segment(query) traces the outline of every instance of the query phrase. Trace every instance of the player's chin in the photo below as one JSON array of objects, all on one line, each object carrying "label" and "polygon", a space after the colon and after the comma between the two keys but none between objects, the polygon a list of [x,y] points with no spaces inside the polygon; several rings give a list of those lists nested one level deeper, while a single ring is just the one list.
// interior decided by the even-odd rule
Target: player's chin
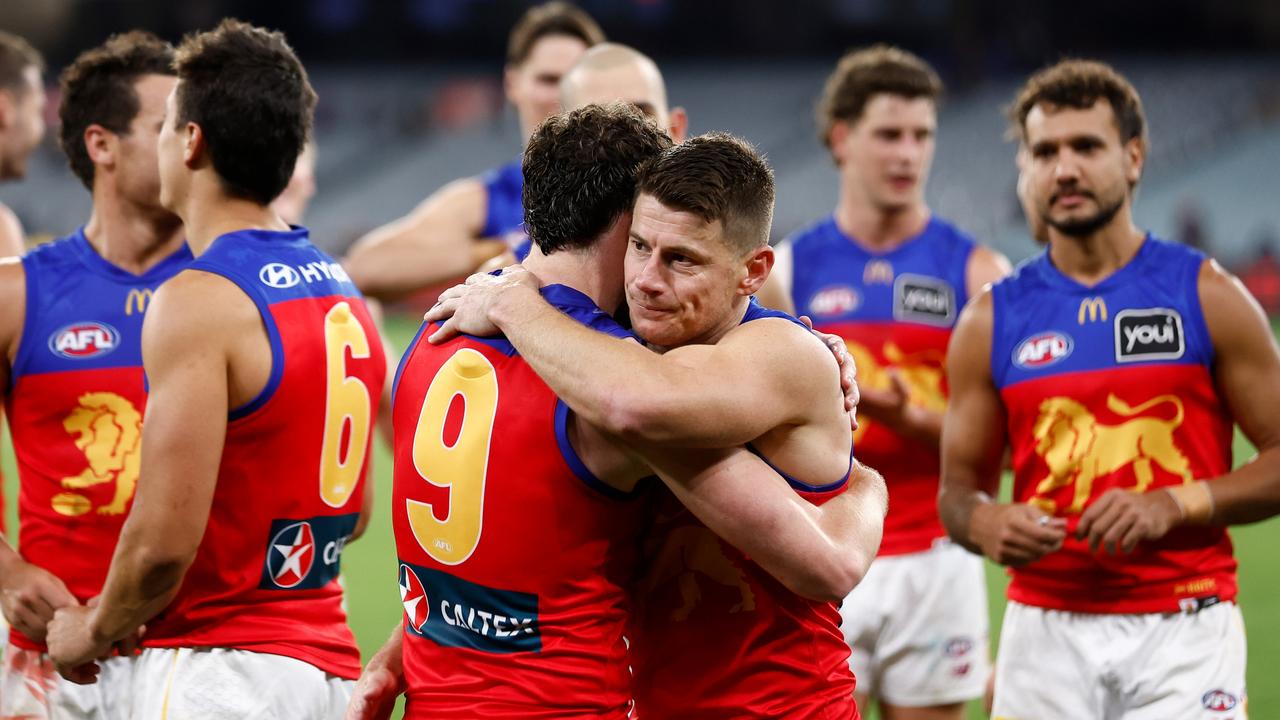
[{"label": "player's chin", "polygon": [[677,344],[677,340],[680,336],[678,324],[671,319],[660,319],[644,317],[632,312],[632,330],[644,341],[651,344],[667,347]]}]

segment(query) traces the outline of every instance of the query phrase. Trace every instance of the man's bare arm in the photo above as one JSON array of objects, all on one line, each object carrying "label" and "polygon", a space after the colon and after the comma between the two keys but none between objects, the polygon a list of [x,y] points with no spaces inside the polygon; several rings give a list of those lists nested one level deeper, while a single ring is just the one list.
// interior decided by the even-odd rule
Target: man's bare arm
[{"label": "man's bare arm", "polygon": [[[689,345],[658,355],[636,344],[601,334],[568,317],[546,302],[533,286],[517,279],[450,289],[447,300],[426,314],[429,320],[455,315],[431,338],[433,342],[458,331],[470,332],[462,318],[481,313],[509,339],[531,366],[571,408],[589,423],[626,440],[697,447],[727,447],[744,444],[775,428],[805,418],[839,372],[828,349],[814,335],[785,320],[765,319],[734,330],[715,345]],[[798,373],[794,369],[812,361],[815,372]]]},{"label": "man's bare arm", "polygon": [[344,267],[356,285],[367,295],[384,300],[398,299],[421,289],[469,274],[491,257],[506,249],[503,243],[491,240],[480,242],[487,205],[487,193],[479,180],[472,178],[454,182],[442,188],[424,201],[407,216],[376,229],[356,241],[343,260]]},{"label": "man's bare arm", "polygon": [[25,250],[25,233],[16,215],[7,207],[0,205],[0,258],[22,255]]},{"label": "man's bare arm", "polygon": [[758,457],[741,447],[728,450],[685,450],[650,446],[636,450],[685,506],[710,529],[753,560],[793,592],[813,600],[841,601],[863,578],[880,545],[888,496],[880,474],[855,461],[846,492],[818,507],[801,498],[784,479]]},{"label": "man's bare arm", "polygon": [[993,499],[998,490],[1005,439],[1005,414],[990,371],[993,318],[993,303],[989,292],[976,297],[963,312],[952,337],[946,364],[951,393],[941,441],[942,463],[938,513],[952,540],[1001,564],[1016,565],[1028,563],[1058,549],[1066,536],[1062,519],[1050,519],[1041,511],[1028,505],[996,503]]},{"label": "man's bare arm", "polygon": [[1212,522],[1227,525],[1255,522],[1280,514],[1280,418],[1275,411],[1280,405],[1280,356],[1269,324],[1259,305],[1238,280],[1212,261],[1207,261],[1201,272],[1199,284],[1202,307],[1210,309],[1205,314],[1216,355],[1215,378],[1233,417],[1245,435],[1258,448],[1258,455],[1244,466],[1213,481],[1208,487],[1213,498]]},{"label": "man's bare arm", "polygon": [[120,536],[101,598],[90,622],[97,642],[117,642],[164,608],[176,593],[198,549],[207,524],[225,437],[228,408],[227,334],[237,327],[227,321],[228,307],[250,301],[225,279],[202,273],[187,272],[173,278],[158,291],[147,312],[142,337],[143,358],[150,386],[142,440],[142,466],[133,506]]}]

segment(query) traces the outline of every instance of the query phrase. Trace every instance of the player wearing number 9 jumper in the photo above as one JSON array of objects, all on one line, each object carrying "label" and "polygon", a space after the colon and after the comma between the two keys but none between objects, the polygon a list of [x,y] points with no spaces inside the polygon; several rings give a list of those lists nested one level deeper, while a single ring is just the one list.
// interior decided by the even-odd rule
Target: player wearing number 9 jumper
[{"label": "player wearing number 9 jumper", "polygon": [[304,228],[289,228],[267,206],[286,185],[309,130],[315,98],[304,70],[281,35],[227,20],[215,30],[188,37],[176,52],[177,89],[169,96],[158,147],[162,204],[182,218],[196,261],[156,293],[143,328],[143,359],[151,390],[143,438],[142,468],[134,508],[121,536],[99,605],[56,615],[49,630],[50,653],[62,674],[78,682],[93,680],[93,659],[146,623],[146,641],[134,686],[134,717],[242,718],[251,716],[324,718],[340,716],[360,659],[342,608],[337,575],[342,546],[359,531],[371,424],[385,372],[385,359],[360,294],[331,259],[311,245]]}]

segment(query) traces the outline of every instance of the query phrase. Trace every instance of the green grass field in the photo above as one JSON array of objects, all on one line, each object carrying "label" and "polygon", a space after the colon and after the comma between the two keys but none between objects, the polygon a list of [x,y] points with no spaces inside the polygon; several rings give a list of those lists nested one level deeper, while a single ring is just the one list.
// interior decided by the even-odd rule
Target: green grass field
[{"label": "green grass field", "polygon": [[[1232,530],[1240,566],[1240,602],[1248,632],[1249,644],[1248,674],[1249,706],[1254,718],[1280,717],[1280,687],[1265,680],[1275,674],[1273,663],[1280,663],[1280,566],[1270,554],[1280,543],[1280,521],[1271,521]],[[379,440],[375,460],[376,495],[375,514],[365,537],[347,547],[343,559],[351,624],[366,659],[384,641],[401,615],[397,586],[395,550],[390,523],[391,462],[387,450]],[[988,562],[987,573],[991,605],[992,643],[995,647],[1004,607],[1005,576],[1003,570]],[[7,527],[16,528],[16,476],[6,431],[2,452],[5,477]],[[387,329],[398,348],[408,343],[417,327],[416,321],[392,318]],[[1238,435],[1235,447],[1237,464],[1254,455],[1249,443]],[[970,718],[985,718],[976,706],[970,710]]]}]

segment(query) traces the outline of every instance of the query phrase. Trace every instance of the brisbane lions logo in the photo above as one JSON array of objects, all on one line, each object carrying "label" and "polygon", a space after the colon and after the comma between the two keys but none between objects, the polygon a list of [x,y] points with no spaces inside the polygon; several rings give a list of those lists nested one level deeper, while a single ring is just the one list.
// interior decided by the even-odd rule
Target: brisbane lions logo
[{"label": "brisbane lions logo", "polygon": [[[944,374],[944,351],[931,349],[906,354],[893,341],[885,343],[882,350],[884,359],[883,363],[867,348],[858,343],[846,340],[846,345],[857,369],[857,379],[859,387],[888,392],[893,386],[890,370],[897,376],[906,390],[908,403],[936,412],[945,412],[947,400],[943,384]],[[859,415],[859,426],[854,435],[855,443],[860,442],[871,422]]]},{"label": "brisbane lions logo", "polygon": [[[1193,480],[1188,460],[1175,443],[1172,432],[1183,423],[1184,409],[1181,400],[1172,394],[1160,395],[1134,407],[1110,393],[1106,402],[1109,411],[1130,419],[1115,425],[1101,424],[1083,404],[1068,397],[1054,397],[1042,401],[1034,428],[1035,449],[1049,467],[1049,474],[1037,485],[1034,503],[1051,514],[1057,511],[1055,502],[1043,496],[1074,483],[1073,501],[1066,510],[1066,514],[1080,514],[1091,494],[1095,479],[1109,475],[1131,464],[1137,480],[1135,491],[1144,493],[1153,481],[1153,463],[1189,483]],[[1161,405],[1171,406],[1175,412],[1172,418],[1142,416],[1146,411]]]},{"label": "brisbane lions logo", "polygon": [[[69,490],[78,490],[114,482],[115,491],[111,502],[96,509],[102,515],[120,515],[125,512],[136,487],[140,466],[141,414],[129,400],[110,392],[91,392],[80,396],[78,405],[63,421],[64,430],[75,437],[74,444],[85,456],[87,468],[77,475],[63,478],[60,484]],[[89,499],[79,493],[65,492],[54,496],[52,500],[55,511],[72,516],[84,514],[92,508]]]},{"label": "brisbane lions logo", "polygon": [[653,564],[654,572],[648,579],[649,596],[657,589],[677,585],[680,597],[680,605],[672,611],[670,618],[678,623],[688,620],[693,611],[702,603],[704,581],[728,590],[738,600],[728,608],[728,614],[755,611],[754,592],[741,569],[725,554],[718,536],[706,528],[697,526],[683,526],[672,529],[665,537],[659,554]]}]

